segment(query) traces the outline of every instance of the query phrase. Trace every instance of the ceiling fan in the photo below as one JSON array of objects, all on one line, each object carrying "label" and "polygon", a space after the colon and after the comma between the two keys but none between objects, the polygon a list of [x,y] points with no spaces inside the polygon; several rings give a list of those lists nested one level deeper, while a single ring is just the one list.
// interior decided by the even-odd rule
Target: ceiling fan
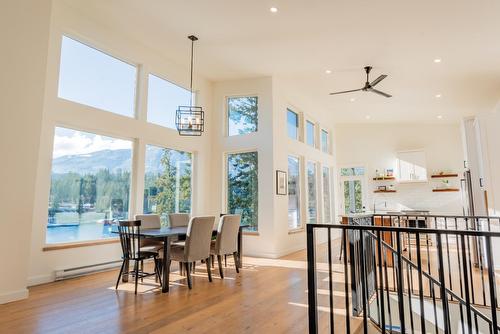
[{"label": "ceiling fan", "polygon": [[359,91],[372,92],[383,96],[389,98],[393,96],[391,95],[373,88],[375,86],[388,76],[386,75],[381,75],[376,79],[370,83],[369,80],[369,74],[372,68],[371,66],[367,66],[365,67],[364,67],[366,74],[366,81],[364,87],[359,89],[343,91],[338,92],[330,93],[330,95],[334,95],[347,93]]}]

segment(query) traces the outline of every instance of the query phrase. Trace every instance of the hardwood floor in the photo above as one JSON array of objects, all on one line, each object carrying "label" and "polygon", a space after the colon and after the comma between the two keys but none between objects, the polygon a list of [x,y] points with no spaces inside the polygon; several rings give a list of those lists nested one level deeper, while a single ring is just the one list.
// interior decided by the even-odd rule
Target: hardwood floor
[{"label": "hardwood floor", "polygon": [[139,293],[135,297],[132,283],[121,284],[118,291],[113,290],[118,271],[113,271],[32,287],[29,299],[0,306],[0,332],[5,333],[223,333],[306,333],[308,324],[307,315],[307,288],[305,250],[279,259],[244,258],[243,267],[238,276],[234,270],[232,260],[225,271],[225,279],[221,281],[217,270],[213,270],[214,282],[209,284],[204,266],[198,265],[192,290],[188,290],[186,280],[175,271],[172,276],[171,292],[162,295],[153,279],[147,281],[149,285],[139,285]]}]

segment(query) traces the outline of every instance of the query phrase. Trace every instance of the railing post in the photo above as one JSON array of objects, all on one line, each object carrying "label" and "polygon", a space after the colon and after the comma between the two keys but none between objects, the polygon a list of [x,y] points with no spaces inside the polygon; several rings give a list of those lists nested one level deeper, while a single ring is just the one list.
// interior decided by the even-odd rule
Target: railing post
[{"label": "railing post", "polygon": [[317,294],[316,277],[316,270],[315,247],[315,243],[314,226],[309,224],[306,225],[307,233],[307,254],[308,286],[308,309],[309,331],[310,334],[314,334],[318,333],[318,324],[317,303],[316,292]]},{"label": "railing post", "polygon": [[397,254],[397,282],[398,304],[400,320],[400,329],[401,333],[406,333],[405,322],[404,301],[403,297],[404,283],[402,269],[403,269],[402,262],[402,253],[401,240],[401,236],[399,231],[396,232]]},{"label": "railing post", "polygon": [[494,266],[494,262],[492,252],[491,236],[486,236],[486,252],[488,268],[488,277],[490,288],[489,290],[490,294],[490,299],[492,318],[492,323],[493,333],[498,333],[498,327],[497,312],[496,314],[497,308],[497,302],[496,283]]},{"label": "railing post", "polygon": [[449,311],[448,302],[446,292],[445,280],[444,269],[444,264],[442,250],[442,245],[441,234],[438,233],[436,236],[437,241],[438,259],[439,268],[438,269],[440,283],[439,290],[440,288],[441,299],[443,310],[443,319],[445,330],[445,334],[450,334],[450,329],[448,319]]}]

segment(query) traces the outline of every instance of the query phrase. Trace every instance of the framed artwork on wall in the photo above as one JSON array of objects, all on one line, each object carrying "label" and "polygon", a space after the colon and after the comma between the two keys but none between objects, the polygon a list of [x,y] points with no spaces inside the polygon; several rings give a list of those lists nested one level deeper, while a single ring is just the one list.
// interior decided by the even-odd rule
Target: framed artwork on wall
[{"label": "framed artwork on wall", "polygon": [[287,183],[287,172],[279,170],[277,170],[276,173],[276,194],[279,195],[286,195],[288,194]]}]

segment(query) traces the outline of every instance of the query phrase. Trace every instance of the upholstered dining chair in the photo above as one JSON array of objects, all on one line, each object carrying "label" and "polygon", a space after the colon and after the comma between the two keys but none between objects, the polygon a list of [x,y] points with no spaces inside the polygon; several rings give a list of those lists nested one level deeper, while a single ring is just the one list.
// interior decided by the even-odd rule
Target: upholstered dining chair
[{"label": "upholstered dining chair", "polygon": [[[126,262],[130,261],[134,261],[134,270],[127,273],[128,274],[132,274],[135,278],[135,294],[137,294],[138,279],[141,278],[141,282],[144,277],[149,276],[156,275],[156,278],[161,282],[160,271],[158,265],[158,253],[153,251],[145,251],[140,248],[141,238],[140,232],[141,226],[141,221],[137,220],[132,221],[119,221],[118,228],[123,255],[122,254],[122,260],[123,260],[119,275],[116,284],[115,289],[118,289],[118,286],[121,279]],[[145,273],[142,268],[143,261],[149,259],[154,259],[154,273]],[[141,268],[139,268],[139,264],[141,264]]]},{"label": "upholstered dining chair", "polygon": [[[155,214],[135,214],[135,220],[141,221],[141,228],[144,229],[161,228],[161,219],[159,215]],[[147,250],[158,251],[163,248],[163,241],[150,238],[141,238],[141,245],[140,245],[143,250]]]},{"label": "upholstered dining chair", "polygon": [[187,230],[186,238],[184,246],[172,245],[170,259],[172,261],[177,261],[185,267],[189,290],[192,288],[192,283],[191,272],[195,262],[203,260],[206,264],[209,282],[212,282],[210,263],[210,252],[211,238],[215,220],[215,216],[206,216],[202,217],[194,217],[190,219]]},{"label": "upholstered dining chair", "polygon": [[241,221],[241,216],[239,215],[229,214],[221,216],[219,222],[217,230],[217,237],[215,241],[212,240],[210,254],[213,256],[217,256],[219,271],[221,278],[224,278],[222,264],[222,256],[230,255],[232,254],[234,258],[235,266],[237,273],[239,273],[238,250],[238,234]]},{"label": "upholstered dining chair", "polygon": [[171,227],[183,227],[188,226],[188,225],[190,221],[190,217],[189,213],[172,213],[168,215],[170,228]]}]

